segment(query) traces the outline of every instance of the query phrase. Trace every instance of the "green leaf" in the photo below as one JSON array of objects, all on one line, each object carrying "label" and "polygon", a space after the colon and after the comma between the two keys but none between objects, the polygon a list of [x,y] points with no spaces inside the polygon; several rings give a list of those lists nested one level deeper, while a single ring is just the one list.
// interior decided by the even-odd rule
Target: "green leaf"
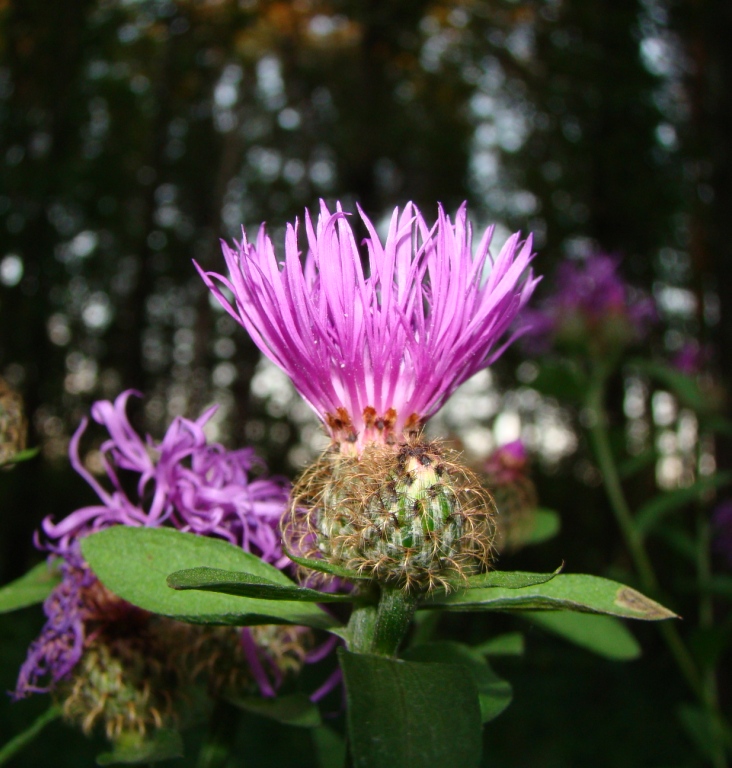
[{"label": "green leaf", "polygon": [[437,593],[422,604],[422,608],[440,608],[451,611],[511,611],[534,610],[564,610],[615,615],[620,617],[653,620],[676,618],[674,613],[634,589],[613,581],[594,576],[575,574],[560,574],[550,581],[542,584],[518,589],[473,589],[447,594]]},{"label": "green leaf", "polygon": [[346,757],[346,748],[345,739],[337,732],[331,728],[324,726],[318,728],[314,728],[311,732],[319,768],[343,768]]},{"label": "green leaf", "polygon": [[712,764],[717,764],[715,745],[724,745],[728,749],[732,749],[732,733],[729,728],[718,716],[710,716],[710,713],[695,705],[689,704],[682,704],[678,707],[677,714],[678,718],[687,733],[701,754],[706,756]]},{"label": "green leaf", "polygon": [[654,497],[639,510],[635,519],[635,525],[641,534],[646,534],[654,528],[666,515],[695,501],[711,490],[721,487],[732,482],[732,472],[719,472],[712,476],[700,479],[688,487],[662,493]]},{"label": "green leaf", "polygon": [[61,580],[59,573],[52,562],[44,561],[34,567],[24,575],[0,589],[0,614],[43,602]]},{"label": "green leaf", "polygon": [[563,402],[577,402],[583,399],[586,389],[586,377],[581,370],[573,361],[563,359],[545,359],[541,362],[537,376],[530,384],[531,388],[545,395],[557,398]]},{"label": "green leaf", "polygon": [[532,512],[533,518],[533,522],[532,527],[519,537],[512,534],[516,543],[524,545],[534,545],[545,542],[558,534],[561,527],[561,517],[559,513],[554,510],[543,508],[538,508]]},{"label": "green leaf", "polygon": [[411,647],[402,657],[413,662],[433,662],[463,665],[475,683],[478,691],[482,722],[486,723],[495,718],[507,708],[512,699],[512,689],[509,683],[496,675],[480,653],[475,649],[457,642],[433,642]]},{"label": "green leaf", "polygon": [[148,611],[191,623],[236,625],[275,624],[298,624],[324,629],[339,627],[339,622],[313,603],[263,600],[197,591],[174,591],[166,585],[167,574],[207,563],[227,569],[245,571],[291,588],[295,584],[284,574],[258,558],[222,540],[184,533],[168,528],[136,528],[125,526],[116,526],[85,537],[81,543],[82,553],[102,583],[118,596]]},{"label": "green leaf", "polygon": [[511,632],[499,635],[473,647],[474,651],[482,655],[491,656],[520,656],[524,654],[525,650],[525,643],[523,634],[520,632]]},{"label": "green leaf", "polygon": [[101,754],[96,759],[97,765],[102,766],[125,764],[132,764],[151,763],[183,757],[183,743],[180,735],[176,730],[158,729],[152,736],[142,737],[137,734],[123,734],[114,744],[113,751]]},{"label": "green leaf", "polygon": [[26,449],[17,453],[1,462],[0,466],[5,467],[9,467],[15,464],[29,460],[37,456],[40,451],[40,447],[33,447],[35,448]]},{"label": "green leaf", "polygon": [[668,365],[657,361],[638,358],[631,361],[632,365],[670,390],[677,396],[681,403],[699,413],[703,413],[709,410],[709,401],[700,388],[695,378],[687,375]]},{"label": "green leaf", "polygon": [[654,448],[650,448],[630,457],[619,464],[618,472],[623,480],[627,479],[634,476],[639,472],[653,465],[657,460],[659,456],[659,452]]},{"label": "green leaf", "polygon": [[612,616],[562,611],[529,611],[522,614],[522,618],[526,618],[544,629],[599,655],[609,659],[626,661],[638,658],[642,651],[636,639],[620,620]]},{"label": "green leaf", "polygon": [[321,720],[320,713],[317,707],[303,692],[289,695],[272,698],[265,698],[258,696],[227,698],[230,703],[250,713],[266,717],[287,725],[311,728],[321,726]]},{"label": "green leaf", "polygon": [[[507,572],[497,571],[491,571],[487,573],[469,577],[463,588],[468,589],[502,588],[509,589],[518,589],[548,582],[557,576],[562,569],[563,565],[553,572],[546,574],[512,571]],[[460,588],[461,584],[456,584],[456,588]]]},{"label": "green leaf", "polygon": [[351,580],[370,580],[373,578],[359,573],[359,572],[344,568],[344,567],[332,564],[324,560],[307,558],[296,556],[286,550],[287,557],[297,564],[304,567],[341,578]]},{"label": "green leaf", "polygon": [[168,586],[177,590],[201,590],[261,599],[314,602],[354,602],[354,597],[350,595],[327,593],[312,589],[291,585],[276,584],[268,579],[245,572],[232,571],[202,566],[195,568],[181,570],[169,575],[167,579]]},{"label": "green leaf", "polygon": [[459,766],[463,768],[476,768],[480,763],[482,740],[480,711],[477,688],[467,668],[461,664],[420,663],[349,652],[341,648],[338,653],[344,676],[348,705],[347,718],[353,768],[434,768],[438,766]]}]

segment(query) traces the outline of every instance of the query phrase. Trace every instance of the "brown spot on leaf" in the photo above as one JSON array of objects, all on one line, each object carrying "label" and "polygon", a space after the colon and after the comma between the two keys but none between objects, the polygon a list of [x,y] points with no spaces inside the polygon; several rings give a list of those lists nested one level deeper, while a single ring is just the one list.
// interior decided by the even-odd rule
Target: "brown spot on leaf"
[{"label": "brown spot on leaf", "polygon": [[633,612],[639,614],[636,618],[648,620],[659,620],[679,617],[677,615],[663,606],[630,587],[621,587],[618,591],[614,603],[619,607]]}]

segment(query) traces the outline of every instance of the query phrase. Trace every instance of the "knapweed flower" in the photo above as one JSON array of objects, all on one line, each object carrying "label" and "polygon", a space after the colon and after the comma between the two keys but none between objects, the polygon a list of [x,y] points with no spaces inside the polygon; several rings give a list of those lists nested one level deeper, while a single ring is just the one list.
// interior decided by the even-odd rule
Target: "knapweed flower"
[{"label": "knapweed flower", "polygon": [[193,627],[137,609],[109,592],[92,573],[80,554],[79,540],[90,533],[115,525],[155,527],[165,525],[184,531],[225,539],[280,567],[290,562],[283,555],[278,525],[288,500],[289,483],[279,479],[251,478],[251,472],[259,463],[250,449],[231,451],[207,440],[203,428],[215,411],[211,408],[197,420],[175,419],[161,442],[137,435],[127,418],[126,407],[132,392],[127,390],[113,402],[99,401],[92,408],[92,418],[108,430],[109,438],[100,446],[109,487],[105,487],[84,466],[79,455],[79,443],[88,423],[84,420],[70,443],[71,464],[96,492],[101,503],[77,510],[58,523],[45,519],[37,544],[60,560],[61,581],[44,604],[47,621],[20,671],[15,697],[54,690],[63,703],[65,715],[88,730],[100,719],[111,739],[123,732],[145,733],[146,728],[172,724],[173,705],[201,675],[214,695],[246,687],[267,686],[267,695],[275,692],[264,671],[267,666],[278,684],[288,669],[302,664],[305,657],[304,637],[294,638],[293,633],[308,631],[286,627],[280,645],[283,653],[268,653],[258,641],[260,629]]},{"label": "knapweed flower", "polygon": [[211,408],[195,421],[179,417],[172,422],[161,442],[142,437],[132,428],[126,413],[128,399],[136,393],[128,389],[113,401],[97,401],[91,408],[92,419],[109,431],[110,437],[100,447],[110,488],[105,488],[85,467],[79,456],[79,443],[88,425],[85,418],[71,439],[69,455],[72,466],[96,492],[101,503],[79,509],[57,524],[46,518],[42,524],[44,539],[41,547],[61,555],[81,536],[116,524],[150,527],[169,525],[179,530],[224,539],[279,567],[290,562],[283,556],[278,524],[288,500],[289,483],[281,478],[252,478],[252,471],[264,467],[251,448],[229,451],[219,444],[209,443],[203,428],[217,409]]},{"label": "knapweed flower", "polygon": [[472,473],[438,442],[423,440],[421,428],[461,383],[497,359],[514,337],[506,335],[538,282],[531,273],[531,237],[522,242],[518,234],[511,236],[494,259],[489,250],[494,228],[486,229],[475,250],[465,204],[458,209],[454,223],[439,206],[437,222],[430,227],[414,204],[395,209],[383,243],[370,219],[358,209],[367,234],[365,255],[359,251],[348,217],[338,204],[333,214],[322,201],[316,223],[305,213],[307,252],[301,260],[297,224],[287,226],[284,259],[280,264],[263,224],[252,244],[245,234],[234,248],[222,245],[229,276],[199,270],[206,284],[228,312],[245,327],[262,352],[285,371],[328,429],[333,445],[303,476],[295,488],[286,535],[291,547],[406,588],[424,589],[487,567],[492,535],[492,503]]},{"label": "knapweed flower", "polygon": [[528,451],[522,440],[515,440],[495,449],[485,462],[484,467],[487,478],[487,486],[493,496],[497,509],[495,546],[498,551],[514,551],[520,547],[533,526],[538,500],[536,488],[530,476]]},{"label": "knapweed flower", "polygon": [[368,233],[366,271],[348,217],[339,206],[333,214],[322,201],[320,215],[315,224],[306,211],[305,221],[308,249],[303,263],[298,243],[298,224],[287,226],[284,260],[279,264],[271,241],[262,225],[253,244],[248,242],[246,232],[234,248],[222,244],[229,277],[200,270],[206,284],[228,312],[245,327],[260,350],[291,377],[295,386],[347,452],[359,453],[368,442],[398,440],[404,432],[414,432],[441,407],[452,392],[468,378],[497,359],[512,339],[503,339],[537,284],[531,273],[531,237],[521,243],[518,233],[510,237],[494,260],[488,252],[494,228],[487,228],[473,254],[472,232],[465,205],[460,207],[453,223],[440,206],[435,226],[429,227],[417,207],[410,203],[394,212],[383,244],[369,218],[359,209],[360,217]]},{"label": "knapweed flower", "polygon": [[592,255],[581,261],[566,261],[559,265],[556,278],[557,291],[542,302],[538,309],[527,312],[522,319],[522,326],[527,332],[525,344],[530,351],[545,352],[555,345],[588,350],[602,356],[643,339],[657,318],[657,313],[652,299],[629,286],[618,273],[619,259],[610,255],[600,253]]}]

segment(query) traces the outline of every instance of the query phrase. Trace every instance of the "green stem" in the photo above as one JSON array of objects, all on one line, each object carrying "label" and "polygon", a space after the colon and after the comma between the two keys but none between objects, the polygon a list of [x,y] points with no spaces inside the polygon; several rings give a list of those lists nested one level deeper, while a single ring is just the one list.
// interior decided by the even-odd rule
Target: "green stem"
[{"label": "green stem", "polygon": [[[234,753],[237,731],[241,714],[239,709],[233,705],[223,700],[217,700],[212,714],[206,739],[198,755],[197,768],[225,768],[233,764],[232,760]],[[242,765],[238,757],[237,758],[236,766]]]},{"label": "green stem", "polygon": [[[629,505],[626,499],[610,443],[607,424],[607,416],[604,406],[606,377],[600,373],[589,386],[586,403],[591,417],[590,436],[612,510],[629,551],[644,590],[654,594],[658,592],[659,582],[645,547],[643,538],[637,528]],[[698,667],[675,626],[669,622],[659,622],[659,629],[685,681],[713,719],[718,722],[722,721],[715,695],[711,697],[708,684]],[[715,768],[726,768],[727,762],[724,753],[724,747],[720,742],[714,760]]]},{"label": "green stem", "polygon": [[[607,429],[607,418],[604,406],[604,379],[598,379],[591,385],[588,393],[587,406],[591,415],[590,434],[610,504],[639,576],[644,589],[655,595],[658,590],[658,580],[645,548],[642,536],[635,525],[631,511],[625,497],[617,467],[613,456]],[[704,688],[696,665],[675,627],[667,622],[661,622],[660,631],[672,654],[682,675],[697,697],[706,702]]]},{"label": "green stem", "polygon": [[379,586],[378,603],[356,604],[349,622],[349,631],[350,635],[349,650],[360,653],[368,653],[387,656],[394,656],[407,632],[415,611],[418,598],[397,587],[381,584]]},{"label": "green stem", "polygon": [[24,731],[16,736],[4,745],[0,750],[0,767],[8,761],[24,748],[28,744],[39,735],[46,725],[58,718],[62,712],[61,707],[57,705],[53,705],[34,721],[32,725]]}]

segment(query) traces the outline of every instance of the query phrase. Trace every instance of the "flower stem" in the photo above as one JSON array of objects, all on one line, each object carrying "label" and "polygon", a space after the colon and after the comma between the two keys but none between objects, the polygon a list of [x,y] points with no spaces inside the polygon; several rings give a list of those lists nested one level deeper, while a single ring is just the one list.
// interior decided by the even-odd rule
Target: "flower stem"
[{"label": "flower stem", "polygon": [[[594,451],[611,507],[628,549],[641,582],[643,589],[655,595],[659,589],[658,579],[645,547],[643,538],[636,525],[624,492],[610,442],[607,424],[607,416],[604,406],[606,377],[602,374],[594,379],[588,390],[586,405],[591,417],[589,430]],[[659,629],[684,679],[707,712],[713,722],[722,722],[716,695],[716,687],[710,686],[708,679],[700,670],[673,623],[664,621],[659,623]],[[723,745],[719,742],[713,761],[716,768],[726,768],[727,764]],[[699,547],[704,546],[700,540]]]},{"label": "flower stem", "polygon": [[41,733],[45,726],[60,716],[62,712],[61,707],[57,705],[53,705],[41,715],[24,731],[16,736],[4,745],[0,750],[0,766],[5,764]]},{"label": "flower stem", "polygon": [[378,604],[368,603],[356,604],[349,623],[351,638],[349,645],[350,650],[361,653],[368,653],[387,656],[394,656],[409,627],[418,602],[416,597],[400,588],[384,584],[379,584]]},{"label": "flower stem", "polygon": [[[197,768],[228,768],[234,765],[234,750],[240,715],[240,710],[232,704],[222,700],[217,700],[209,722],[209,727],[207,735],[198,755]],[[242,763],[236,762],[237,767]]]}]

